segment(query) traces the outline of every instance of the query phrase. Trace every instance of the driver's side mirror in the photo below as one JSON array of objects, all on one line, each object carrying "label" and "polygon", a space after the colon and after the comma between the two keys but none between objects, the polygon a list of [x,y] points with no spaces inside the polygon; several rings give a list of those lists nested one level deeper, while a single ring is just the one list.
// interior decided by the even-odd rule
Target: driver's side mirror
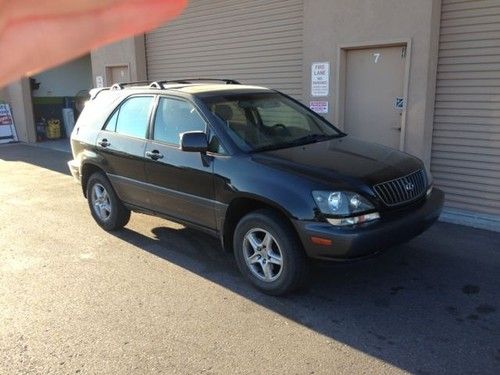
[{"label": "driver's side mirror", "polygon": [[181,150],[188,152],[198,152],[205,153],[208,149],[208,141],[206,133],[199,131],[192,131],[186,132],[181,134]]}]

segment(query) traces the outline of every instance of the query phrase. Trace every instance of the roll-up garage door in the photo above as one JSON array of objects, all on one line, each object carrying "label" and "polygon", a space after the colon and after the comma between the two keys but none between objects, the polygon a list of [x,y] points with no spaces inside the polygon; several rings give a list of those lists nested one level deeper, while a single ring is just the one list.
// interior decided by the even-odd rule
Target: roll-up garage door
[{"label": "roll-up garage door", "polygon": [[447,193],[447,206],[451,208],[489,214],[500,215],[500,0],[442,0],[442,10],[436,97],[432,154],[432,170],[436,184]]},{"label": "roll-up garage door", "polygon": [[303,10],[302,0],[191,0],[187,8],[179,18],[151,32],[146,35],[146,48],[148,75],[149,80],[204,77],[231,78],[247,84],[263,85],[280,90],[296,98],[301,99],[303,70],[302,59]]}]

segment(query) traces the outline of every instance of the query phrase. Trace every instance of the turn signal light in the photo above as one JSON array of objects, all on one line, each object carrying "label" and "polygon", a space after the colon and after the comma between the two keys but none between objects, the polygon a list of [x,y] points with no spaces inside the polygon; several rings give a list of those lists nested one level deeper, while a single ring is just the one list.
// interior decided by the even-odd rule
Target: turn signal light
[{"label": "turn signal light", "polygon": [[318,237],[314,236],[311,236],[310,239],[313,244],[324,246],[331,246],[332,244],[332,240],[325,238]]}]

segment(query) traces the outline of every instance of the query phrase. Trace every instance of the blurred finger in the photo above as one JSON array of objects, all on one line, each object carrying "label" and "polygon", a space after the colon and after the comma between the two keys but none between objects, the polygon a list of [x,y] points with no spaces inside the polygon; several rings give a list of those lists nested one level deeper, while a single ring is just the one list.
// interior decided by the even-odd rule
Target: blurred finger
[{"label": "blurred finger", "polygon": [[179,15],[186,6],[187,0],[77,0],[70,1],[64,0],[35,1],[31,0],[4,1],[0,0],[0,5],[4,9],[1,13],[0,26],[0,47],[3,57],[0,61],[0,86],[26,75],[34,74],[42,70],[55,66],[105,44],[151,29]]}]

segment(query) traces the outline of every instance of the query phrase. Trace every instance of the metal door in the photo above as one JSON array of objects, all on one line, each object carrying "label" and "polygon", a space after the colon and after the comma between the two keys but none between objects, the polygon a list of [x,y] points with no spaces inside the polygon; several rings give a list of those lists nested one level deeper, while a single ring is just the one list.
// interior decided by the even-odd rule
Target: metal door
[{"label": "metal door", "polygon": [[125,82],[129,82],[130,81],[130,77],[129,68],[127,65],[123,65],[119,66],[110,66],[106,67],[107,86],[110,86],[115,83]]},{"label": "metal door", "polygon": [[348,134],[364,140],[378,143],[395,148],[400,147],[402,113],[406,103],[403,93],[406,52],[406,46],[359,49],[347,51],[345,117],[344,128]]}]

